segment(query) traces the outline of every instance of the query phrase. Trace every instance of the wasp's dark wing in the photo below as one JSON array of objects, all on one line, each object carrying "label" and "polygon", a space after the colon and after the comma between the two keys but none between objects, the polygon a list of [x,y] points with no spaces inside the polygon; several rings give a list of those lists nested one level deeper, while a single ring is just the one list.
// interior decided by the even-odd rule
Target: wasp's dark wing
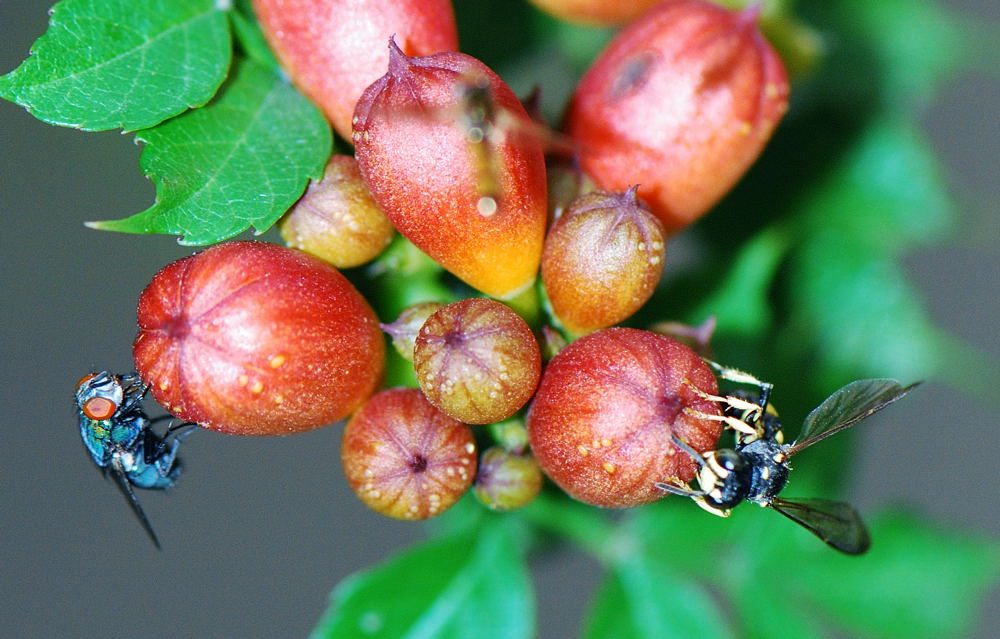
[{"label": "wasp's dark wing", "polygon": [[791,456],[823,439],[851,426],[863,420],[901,398],[917,384],[904,387],[898,381],[891,379],[864,379],[852,382],[833,393],[808,415],[798,439],[786,449],[787,456]]},{"label": "wasp's dark wing", "polygon": [[844,553],[855,555],[864,553],[870,546],[870,537],[860,516],[854,508],[845,503],[820,499],[789,500],[776,498],[769,504],[772,508],[810,531],[830,546]]},{"label": "wasp's dark wing", "polygon": [[131,483],[123,469],[113,464],[110,471],[129,503],[135,514],[144,528],[157,549],[161,549],[160,543],[136,497]]}]

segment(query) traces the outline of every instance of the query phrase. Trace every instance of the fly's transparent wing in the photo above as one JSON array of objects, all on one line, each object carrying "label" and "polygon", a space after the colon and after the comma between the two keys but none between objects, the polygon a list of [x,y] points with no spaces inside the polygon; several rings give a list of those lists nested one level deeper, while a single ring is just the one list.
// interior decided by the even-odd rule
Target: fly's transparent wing
[{"label": "fly's transparent wing", "polygon": [[786,451],[789,457],[819,441],[853,425],[863,420],[903,397],[917,384],[904,387],[898,381],[891,379],[865,379],[852,382],[833,393],[808,415],[798,438]]},{"label": "fly's transparent wing", "polygon": [[113,462],[110,472],[114,477],[119,487],[129,503],[133,511],[157,549],[161,549],[160,543],[136,497],[131,483],[123,468],[118,464]]},{"label": "fly's transparent wing", "polygon": [[847,554],[857,555],[866,552],[870,546],[870,537],[860,516],[854,508],[845,503],[820,499],[789,500],[776,498],[769,504],[772,508],[807,529],[833,548]]}]

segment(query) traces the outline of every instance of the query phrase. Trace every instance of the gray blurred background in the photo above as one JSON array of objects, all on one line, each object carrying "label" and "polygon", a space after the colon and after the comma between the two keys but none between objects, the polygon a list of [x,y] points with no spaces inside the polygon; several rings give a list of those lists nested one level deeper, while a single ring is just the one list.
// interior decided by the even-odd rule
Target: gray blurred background
[{"label": "gray blurred background", "polygon": [[[0,101],[0,211],[3,228],[2,308],[4,330],[0,354],[4,415],[0,447],[0,634],[6,637],[87,637],[133,635],[146,637],[300,637],[306,635],[325,608],[327,592],[345,575],[379,560],[423,535],[422,526],[392,521],[368,511],[350,492],[339,471],[339,426],[287,438],[257,439],[198,433],[184,443],[185,478],[169,495],[143,493],[143,504],[165,547],[156,553],[113,486],[103,481],[81,448],[72,407],[73,383],[86,372],[102,369],[130,371],[137,294],[161,265],[192,252],[169,237],[117,235],[85,229],[83,221],[121,217],[148,207],[155,193],[138,168],[139,146],[117,132],[90,134],[44,125],[13,104]],[[959,232],[939,246],[910,255],[906,262],[936,321],[974,346],[1000,359],[1000,224],[996,218],[1000,183],[1000,81],[973,72],[957,78],[923,120],[948,169],[948,178],[966,215]],[[1000,534],[1000,499],[997,495],[997,398],[970,398],[933,381],[893,409],[895,429],[882,420],[861,431],[850,499],[866,512],[891,502],[914,505],[947,526]],[[539,604],[539,636],[543,639],[574,637],[600,573],[596,562],[567,550],[533,561]],[[1,0],[0,5],[0,74],[15,68],[45,28],[50,0]],[[995,591],[975,637],[1000,635],[1000,596]],[[997,0],[951,0],[971,15],[1000,17]]]}]

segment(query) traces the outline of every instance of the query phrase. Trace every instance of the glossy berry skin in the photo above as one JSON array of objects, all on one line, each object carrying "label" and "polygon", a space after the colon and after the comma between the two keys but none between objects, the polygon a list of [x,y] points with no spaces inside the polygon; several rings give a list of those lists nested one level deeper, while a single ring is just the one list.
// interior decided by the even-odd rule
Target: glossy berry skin
[{"label": "glossy berry skin", "polygon": [[597,191],[577,198],[563,213],[551,228],[546,238],[541,267],[542,280],[554,312],[566,329],[573,333],[584,334],[616,324],[626,319],[642,307],[654,292],[662,274],[666,250],[666,238],[661,222],[636,200],[635,188],[623,193]]},{"label": "glossy berry skin", "polygon": [[757,28],[758,5],[736,13],[703,0],[670,0],[659,4],[620,32],[581,79],[567,112],[566,131],[579,145],[581,166],[602,189],[621,190],[632,184],[640,184],[638,194],[672,233],[688,225],[712,207],[740,178],[759,155],[788,106],[788,81],[782,62]]},{"label": "glossy berry skin", "polygon": [[628,328],[611,328],[597,331],[570,344],[548,363],[528,415],[527,424],[532,451],[544,473],[572,497],[590,504],[607,507],[627,507],[655,501],[664,494],[653,485],[664,477],[678,478],[682,483],[694,477],[697,467],[691,456],[674,447],[672,433],[698,451],[713,450],[722,430],[719,422],[690,413],[721,414],[716,403],[702,398],[692,386],[706,393],[717,393],[717,382],[710,369],[695,353],[675,340],[649,332]]},{"label": "glossy berry skin", "polygon": [[[518,293],[534,281],[540,260],[546,221],[546,181],[542,145],[522,105],[503,81],[479,60],[460,53],[441,53],[425,57],[408,58],[391,42],[388,72],[366,90],[357,105],[354,131],[355,153],[362,174],[376,201],[401,233],[443,267],[481,292],[500,298]],[[495,121],[470,127],[472,94],[495,116]]]},{"label": "glossy berry skin", "polygon": [[608,0],[530,0],[534,5],[552,15],[564,20],[576,23],[607,26],[625,23],[636,18],[649,8],[662,0],[630,0],[617,2]]},{"label": "glossy berry skin", "polygon": [[471,298],[442,307],[427,318],[417,336],[413,353],[414,366],[419,385],[431,403],[452,417],[468,424],[486,424],[506,419],[525,405],[534,392],[539,380],[541,368],[540,350],[531,330],[521,317],[501,302],[484,298]]},{"label": "glossy berry skin", "polygon": [[296,86],[320,107],[339,135],[350,140],[351,120],[355,105],[365,88],[384,73],[388,59],[385,43],[393,34],[401,48],[413,56],[458,49],[457,33],[451,0],[253,0],[254,9],[269,44]]},{"label": "glossy berry skin", "polygon": [[177,417],[220,432],[249,435],[277,435],[313,429],[341,419],[355,410],[379,386],[384,364],[384,343],[375,315],[365,300],[335,268],[300,251],[260,242],[227,242],[172,263],[157,273],[140,297],[138,308],[139,332],[134,343],[135,366],[158,402]]},{"label": "glossy berry skin", "polygon": [[379,513],[399,519],[425,519],[439,514],[451,506],[470,487],[476,472],[476,447],[469,427],[449,417],[431,405],[416,388],[392,388],[377,393],[351,418],[344,431],[341,447],[341,457],[344,473],[352,489],[365,504]]},{"label": "glossy berry skin", "polygon": [[361,178],[354,157],[345,155],[332,155],[328,162],[321,181],[311,181],[305,193],[280,221],[280,233],[288,245],[319,257],[339,268],[349,268],[363,264],[377,257],[389,244],[394,234],[394,229],[388,219],[374,201]]}]

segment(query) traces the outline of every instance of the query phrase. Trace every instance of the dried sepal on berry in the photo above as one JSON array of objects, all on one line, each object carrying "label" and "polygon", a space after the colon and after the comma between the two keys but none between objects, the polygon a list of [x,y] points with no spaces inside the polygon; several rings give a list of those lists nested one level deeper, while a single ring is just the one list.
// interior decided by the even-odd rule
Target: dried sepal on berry
[{"label": "dried sepal on berry", "polygon": [[431,315],[444,305],[438,302],[423,302],[411,306],[404,309],[392,324],[382,324],[381,328],[391,337],[393,346],[402,357],[409,361],[413,361],[413,355],[416,339],[420,329],[427,319]]},{"label": "dried sepal on berry", "polygon": [[431,403],[453,417],[469,424],[485,424],[505,419],[524,406],[534,392],[540,376],[541,360],[538,344],[525,321],[503,303],[484,298],[473,298],[450,304],[433,313],[425,322],[418,333],[414,350],[414,366],[419,384]]},{"label": "dried sepal on berry", "polygon": [[349,421],[344,432],[341,447],[341,461],[347,481],[360,500],[377,512],[398,519],[419,520],[435,516],[451,507],[471,485],[477,469],[476,448],[470,428],[446,415],[430,404],[419,390],[410,388],[393,388],[376,393]]}]

